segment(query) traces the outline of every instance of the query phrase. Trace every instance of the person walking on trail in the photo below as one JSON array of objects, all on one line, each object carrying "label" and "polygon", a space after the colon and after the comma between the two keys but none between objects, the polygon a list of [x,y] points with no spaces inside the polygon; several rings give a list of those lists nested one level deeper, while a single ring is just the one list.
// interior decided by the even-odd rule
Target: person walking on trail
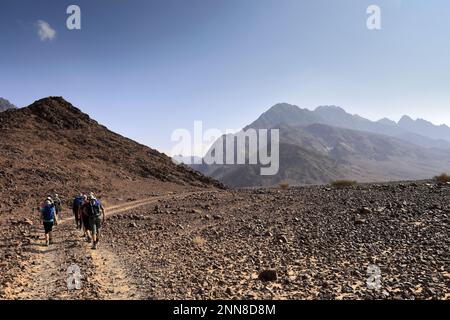
[{"label": "person walking on trail", "polygon": [[53,202],[55,206],[56,215],[58,219],[56,220],[60,220],[62,219],[62,215],[61,214],[62,208],[61,201],[58,195],[59,194],[55,194],[53,200]]},{"label": "person walking on trail", "polygon": [[89,217],[89,222],[90,230],[92,234],[92,249],[96,249],[99,241],[100,233],[102,222],[104,223],[105,219],[105,211],[100,201],[97,199],[93,193],[91,193],[88,198],[88,202],[86,206],[86,210]]},{"label": "person walking on trail", "polygon": [[81,213],[82,205],[84,201],[83,194],[80,193],[78,196],[76,196],[73,202],[72,207],[76,225],[76,228],[80,230],[82,229]]},{"label": "person walking on trail", "polygon": [[[51,203],[52,206],[54,206],[54,200],[52,196],[52,195],[49,194],[41,205],[41,209],[45,207],[47,202]],[[57,224],[57,221],[55,219],[54,226],[58,225]],[[56,207],[55,209],[55,215],[56,213]]]},{"label": "person walking on trail", "polygon": [[52,242],[52,230],[54,225],[57,220],[55,206],[51,200],[51,198],[47,198],[44,203],[42,207],[40,208],[41,216],[44,228],[45,236],[45,245],[48,246],[53,243]]},{"label": "person walking on trail", "polygon": [[87,243],[91,241],[91,235],[89,223],[89,217],[87,208],[89,204],[88,198],[87,195],[83,195],[83,202],[80,211],[81,221],[83,228],[84,235],[86,239]]}]

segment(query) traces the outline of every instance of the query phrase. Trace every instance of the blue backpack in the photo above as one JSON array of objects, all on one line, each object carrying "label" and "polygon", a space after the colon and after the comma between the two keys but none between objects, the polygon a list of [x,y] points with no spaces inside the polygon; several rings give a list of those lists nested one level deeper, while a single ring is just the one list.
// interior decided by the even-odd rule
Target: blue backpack
[{"label": "blue backpack", "polygon": [[54,205],[45,205],[42,209],[43,218],[44,222],[52,222],[54,221],[55,213],[55,209]]},{"label": "blue backpack", "polygon": [[76,197],[74,201],[74,206],[78,207],[81,206],[84,200],[84,198],[82,197]]}]

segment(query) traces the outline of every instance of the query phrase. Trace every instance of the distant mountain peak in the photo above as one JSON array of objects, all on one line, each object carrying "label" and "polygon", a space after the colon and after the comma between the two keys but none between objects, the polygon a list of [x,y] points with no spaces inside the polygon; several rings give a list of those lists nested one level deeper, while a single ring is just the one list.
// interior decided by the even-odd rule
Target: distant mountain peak
[{"label": "distant mountain peak", "polygon": [[379,124],[391,126],[396,126],[397,124],[396,122],[390,119],[385,117],[386,118],[383,118],[377,121]]},{"label": "distant mountain peak", "polygon": [[267,112],[272,112],[276,111],[277,112],[281,112],[298,111],[300,108],[298,106],[287,103],[277,103],[268,110]]},{"label": "distant mountain peak", "polygon": [[409,116],[403,116],[398,123],[399,127],[412,132],[438,140],[443,140],[450,141],[450,128],[446,125],[434,125],[433,123],[423,119],[412,120]]},{"label": "distant mountain peak", "polygon": [[410,117],[406,115],[405,115],[403,116],[402,116],[398,123],[398,124],[405,123],[411,123],[415,121]]},{"label": "distant mountain peak", "polygon": [[13,109],[18,108],[8,100],[0,97],[0,112],[3,111],[10,109]]},{"label": "distant mountain peak", "polygon": [[319,106],[314,110],[318,112],[324,111],[333,112],[346,113],[346,111],[341,107],[333,105],[326,105],[322,106]]},{"label": "distant mountain peak", "polygon": [[308,125],[312,123],[321,122],[321,118],[312,111],[307,109],[303,109],[295,105],[290,104],[286,103],[278,103],[273,106],[261,115],[259,118],[246,128],[273,128],[282,124],[291,125],[297,124],[304,125]]},{"label": "distant mountain peak", "polygon": [[416,121],[416,123],[428,125],[433,125],[431,122],[424,119],[418,118]]}]

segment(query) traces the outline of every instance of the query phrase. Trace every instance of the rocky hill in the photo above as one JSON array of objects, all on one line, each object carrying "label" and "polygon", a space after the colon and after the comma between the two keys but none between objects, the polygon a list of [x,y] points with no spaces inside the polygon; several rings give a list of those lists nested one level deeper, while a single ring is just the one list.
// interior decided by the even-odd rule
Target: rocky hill
[{"label": "rocky hill", "polygon": [[21,207],[31,199],[35,201],[52,192],[56,192],[66,197],[71,196],[74,192],[91,190],[108,196],[110,192],[117,194],[139,192],[139,190],[157,190],[156,185],[192,188],[219,186],[216,182],[184,166],[174,164],[169,157],[156,151],[110,131],[60,97],[51,97],[40,100],[25,108],[5,111],[0,114],[0,181],[2,201],[0,212],[3,212],[6,208]]}]

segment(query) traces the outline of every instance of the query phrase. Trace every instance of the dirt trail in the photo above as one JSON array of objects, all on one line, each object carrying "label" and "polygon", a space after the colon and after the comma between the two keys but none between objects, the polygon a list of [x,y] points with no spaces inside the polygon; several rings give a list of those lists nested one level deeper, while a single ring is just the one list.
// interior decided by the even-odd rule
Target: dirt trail
[{"label": "dirt trail", "polygon": [[30,249],[29,254],[39,257],[40,259],[32,260],[30,264],[25,266],[22,273],[17,279],[14,287],[10,288],[7,292],[7,296],[14,297],[17,299],[48,299],[54,295],[56,290],[56,286],[55,282],[58,280],[55,276],[57,272],[54,267],[58,264],[58,257],[56,253],[61,245],[60,243],[56,243],[50,248],[45,247],[42,240],[38,234],[43,232],[37,227],[33,227],[33,239],[30,245]]},{"label": "dirt trail", "polygon": [[106,300],[127,300],[139,298],[140,296],[137,291],[137,287],[133,285],[129,278],[129,275],[127,274],[118,258],[111,252],[103,247],[100,247],[96,250],[90,250],[90,245],[86,243],[86,250],[90,251],[92,260],[96,271],[93,279],[100,287],[99,294],[100,292],[100,298]]},{"label": "dirt trail", "polygon": [[[44,246],[44,239],[42,229],[40,225],[34,227],[31,236],[32,240],[27,251],[27,257],[24,261],[21,272],[11,286],[5,289],[5,299],[110,299],[117,300],[142,298],[133,282],[132,277],[127,273],[118,257],[100,244],[97,250],[92,250],[90,243],[85,242],[81,232],[75,229],[73,218],[71,217],[61,221],[54,229],[54,243],[48,247]],[[174,199],[188,195],[205,192],[191,192],[174,195],[167,195],[138,200],[106,208],[107,216],[118,214],[167,199]],[[81,279],[82,287],[78,290],[67,290],[68,267],[73,264],[79,265],[81,272]],[[66,216],[70,215],[66,210]]]}]

